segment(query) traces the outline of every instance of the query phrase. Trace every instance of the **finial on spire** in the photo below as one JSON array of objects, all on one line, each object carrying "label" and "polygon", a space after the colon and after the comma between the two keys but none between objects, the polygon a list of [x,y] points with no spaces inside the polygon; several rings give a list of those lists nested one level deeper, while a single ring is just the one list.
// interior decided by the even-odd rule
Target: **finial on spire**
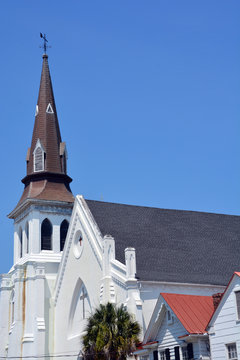
[{"label": "finial on spire", "polygon": [[44,49],[44,55],[46,55],[47,49],[48,48],[52,47],[47,45],[48,41],[46,37],[46,34],[42,34],[40,31],[40,37],[43,39],[44,43],[43,41],[43,46],[39,46]]}]

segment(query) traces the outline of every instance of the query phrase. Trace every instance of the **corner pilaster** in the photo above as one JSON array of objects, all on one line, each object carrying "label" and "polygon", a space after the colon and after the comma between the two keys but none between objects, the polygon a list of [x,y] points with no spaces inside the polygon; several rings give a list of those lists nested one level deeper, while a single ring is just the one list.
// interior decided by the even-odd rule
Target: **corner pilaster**
[{"label": "corner pilaster", "polygon": [[126,277],[127,275],[126,286],[127,293],[126,304],[127,308],[130,313],[134,315],[136,319],[142,328],[143,323],[142,310],[142,301],[140,297],[140,293],[136,276],[136,256],[135,249],[133,248],[126,248],[125,251]]},{"label": "corner pilaster", "polygon": [[110,303],[115,303],[116,300],[115,295],[115,289],[111,276],[111,261],[115,259],[115,242],[114,238],[110,235],[105,235],[103,241],[103,275],[101,288],[100,293],[100,302],[103,303],[112,302]]}]

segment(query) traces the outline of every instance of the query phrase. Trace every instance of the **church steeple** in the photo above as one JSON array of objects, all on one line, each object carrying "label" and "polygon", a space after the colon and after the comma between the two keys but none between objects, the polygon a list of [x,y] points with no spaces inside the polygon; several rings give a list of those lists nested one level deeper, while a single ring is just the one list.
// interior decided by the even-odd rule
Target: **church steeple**
[{"label": "church steeple", "polygon": [[[28,159],[27,160],[27,175],[33,174],[39,171],[42,171],[60,174],[66,174],[65,162],[64,159],[66,155],[65,153],[61,154],[60,149],[62,143],[54,98],[50,74],[48,62],[48,56],[44,53],[43,58],[42,71],[40,85],[38,100],[36,107],[35,118],[35,123],[33,133],[31,146]],[[38,164],[39,160],[40,154],[35,156],[36,146],[40,146],[44,154],[42,164]]]},{"label": "church steeple", "polygon": [[72,203],[74,199],[70,189],[69,184],[72,180],[67,174],[67,155],[65,143],[62,142],[59,126],[53,91],[48,62],[48,55],[44,53],[43,58],[40,86],[38,99],[36,107],[34,128],[32,137],[31,148],[28,149],[27,156],[27,175],[22,180],[25,186],[23,194],[17,206],[13,212],[19,208],[26,200],[34,199]]}]

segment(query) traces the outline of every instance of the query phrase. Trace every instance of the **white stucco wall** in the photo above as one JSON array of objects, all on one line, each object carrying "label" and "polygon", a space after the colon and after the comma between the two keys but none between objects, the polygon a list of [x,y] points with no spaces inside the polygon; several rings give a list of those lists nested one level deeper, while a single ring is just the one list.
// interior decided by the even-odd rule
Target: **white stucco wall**
[{"label": "white stucco wall", "polygon": [[[76,304],[76,297],[78,302],[83,300],[79,298],[80,284],[84,284],[88,297],[86,303],[89,309],[89,315],[94,312],[100,303],[112,302],[118,305],[125,304],[130,312],[133,313],[137,320],[142,321],[142,314],[141,301],[137,281],[135,278],[135,250],[131,248],[126,250],[125,254],[127,265],[119,262],[115,259],[115,244],[114,239],[110,236],[103,237],[90,213],[86,203],[81,196],[76,198],[66,244],[63,255],[55,288],[54,303],[55,301],[55,339],[54,348],[57,353],[78,353],[82,347],[82,338],[87,320],[81,318],[82,305]],[[80,233],[82,237],[81,250],[77,241]],[[74,323],[74,329],[71,328]],[[76,328],[76,320],[78,324]]]}]

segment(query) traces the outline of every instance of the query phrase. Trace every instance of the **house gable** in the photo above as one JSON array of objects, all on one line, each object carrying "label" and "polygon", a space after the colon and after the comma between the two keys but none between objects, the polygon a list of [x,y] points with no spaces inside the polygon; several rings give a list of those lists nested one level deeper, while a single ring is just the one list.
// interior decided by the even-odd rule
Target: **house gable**
[{"label": "house gable", "polygon": [[240,291],[240,278],[239,273],[234,273],[216,310],[210,322],[208,328],[211,350],[212,357],[213,359],[217,358],[221,360],[225,359],[226,354],[228,350],[228,346],[235,347],[239,357],[240,351],[240,321],[238,312],[237,307],[237,302],[236,293]]},{"label": "house gable", "polygon": [[234,272],[222,296],[221,300],[218,305],[209,322],[207,328],[210,331],[208,332],[212,332],[211,328],[212,328],[223,310],[223,308],[230,297],[232,297],[234,289],[237,291],[239,286],[239,291],[240,289],[240,272]]}]

